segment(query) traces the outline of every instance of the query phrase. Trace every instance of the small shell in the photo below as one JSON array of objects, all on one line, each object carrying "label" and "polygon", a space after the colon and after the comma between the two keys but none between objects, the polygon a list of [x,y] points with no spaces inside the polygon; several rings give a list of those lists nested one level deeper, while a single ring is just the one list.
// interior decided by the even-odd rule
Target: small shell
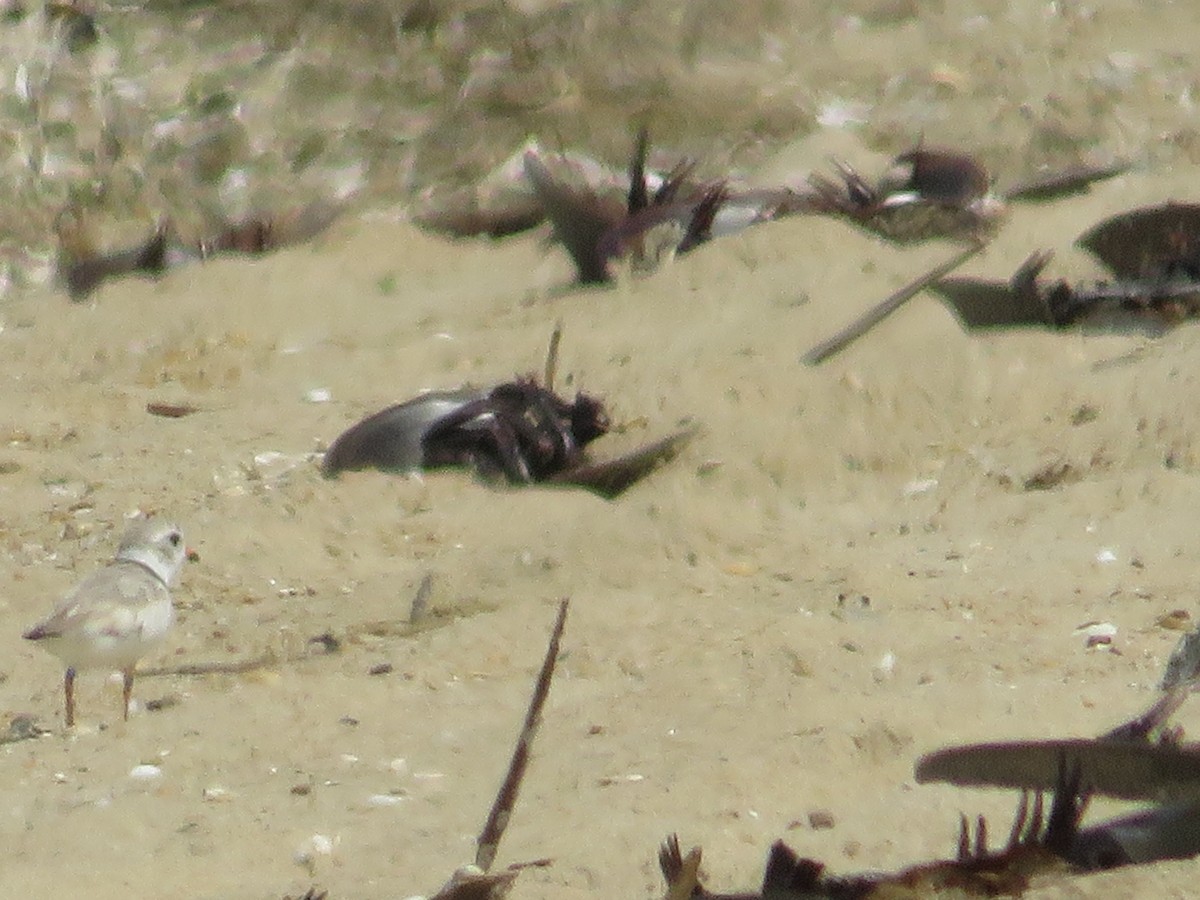
[{"label": "small shell", "polygon": [[887,651],[881,658],[873,669],[873,677],[875,681],[880,683],[889,679],[894,675],[897,661],[896,656],[893,651]]},{"label": "small shell", "polygon": [[369,807],[388,807],[397,806],[405,802],[406,797],[396,794],[387,793],[383,794],[373,794],[367,798],[366,803]]},{"label": "small shell", "polygon": [[293,856],[294,861],[299,865],[311,867],[316,858],[323,856],[331,856],[337,843],[336,839],[316,832],[300,844]]},{"label": "small shell", "polygon": [[1085,645],[1088,649],[1098,646],[1110,646],[1118,633],[1117,627],[1110,622],[1088,622],[1076,629],[1075,633],[1081,635],[1085,638]]}]

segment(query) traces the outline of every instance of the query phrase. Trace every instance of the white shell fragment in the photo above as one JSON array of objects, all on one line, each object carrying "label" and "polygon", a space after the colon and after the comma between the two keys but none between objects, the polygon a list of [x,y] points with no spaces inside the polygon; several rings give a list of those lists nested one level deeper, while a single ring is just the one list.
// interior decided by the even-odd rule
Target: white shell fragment
[{"label": "white shell fragment", "polygon": [[301,843],[292,857],[297,864],[311,868],[317,858],[331,856],[337,842],[334,838],[319,833],[315,833]]},{"label": "white shell fragment", "polygon": [[908,482],[902,489],[903,496],[908,497],[912,497],[931,492],[937,488],[939,483],[938,479],[934,478],[927,478],[923,479],[919,479]]},{"label": "white shell fragment", "polygon": [[141,764],[134,767],[129,773],[129,777],[135,781],[148,782],[153,781],[162,777],[162,770],[159,766],[150,764]]},{"label": "white shell fragment", "polygon": [[1075,634],[1083,636],[1085,640],[1085,647],[1089,649],[1098,646],[1110,646],[1118,633],[1117,627],[1110,622],[1090,622],[1080,626],[1075,630]]},{"label": "white shell fragment", "polygon": [[865,103],[835,97],[831,97],[822,102],[818,109],[816,117],[818,124],[826,128],[840,129],[850,127],[863,125],[867,123],[871,110],[871,106]]},{"label": "white shell fragment", "polygon": [[876,682],[882,682],[891,678],[894,674],[897,660],[894,652],[888,651],[882,656],[873,669],[873,676]]},{"label": "white shell fragment", "polygon": [[405,802],[405,797],[401,795],[387,793],[389,794],[374,794],[368,797],[366,802],[369,807],[374,807],[379,808],[397,806]]}]

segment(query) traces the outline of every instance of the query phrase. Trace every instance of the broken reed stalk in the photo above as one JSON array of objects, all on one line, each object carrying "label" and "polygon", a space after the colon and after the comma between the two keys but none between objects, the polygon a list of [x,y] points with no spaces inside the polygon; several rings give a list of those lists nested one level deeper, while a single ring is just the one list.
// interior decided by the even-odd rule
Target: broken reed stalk
[{"label": "broken reed stalk", "polygon": [[815,346],[801,358],[806,365],[817,365],[837,354],[900,308],[927,287],[944,277],[981,251],[986,244],[977,242],[950,259],[926,273],[888,297],[831,338]]},{"label": "broken reed stalk", "polygon": [[478,836],[475,865],[486,873],[494,862],[500,841],[506,828],[517,799],[522,779],[528,763],[533,741],[536,735],[558,657],[560,644],[570,600],[565,598],[560,601],[558,615],[552,631],[548,647],[508,769],[483,828]]},{"label": "broken reed stalk", "polygon": [[548,390],[553,391],[557,368],[559,349],[563,332],[563,324],[561,318],[555,324],[550,340],[543,373],[543,386]]}]

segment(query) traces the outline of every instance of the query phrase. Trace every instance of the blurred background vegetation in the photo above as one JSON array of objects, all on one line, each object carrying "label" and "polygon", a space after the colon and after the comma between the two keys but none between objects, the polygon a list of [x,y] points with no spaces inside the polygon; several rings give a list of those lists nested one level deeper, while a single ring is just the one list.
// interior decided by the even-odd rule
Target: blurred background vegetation
[{"label": "blurred background vegetation", "polygon": [[854,128],[867,148],[896,153],[920,136],[977,153],[993,171],[1017,175],[1099,153],[1159,161],[1196,157],[1200,144],[1191,114],[1198,75],[1188,62],[1196,15],[1170,4],[1160,13],[1185,19],[1138,37],[1145,10],[1119,1],[1096,6],[1023,0],[228,0],[154,0],[72,5],[10,0],[0,10],[0,197],[0,289],[45,282],[52,272],[55,218],[65,206],[83,211],[105,244],[143,235],[165,214],[185,230],[323,197],[403,211],[420,196],[474,183],[531,138],[623,165],[634,129],[645,122],[659,146],[700,157],[712,169],[752,169],[780,147],[823,127]]}]

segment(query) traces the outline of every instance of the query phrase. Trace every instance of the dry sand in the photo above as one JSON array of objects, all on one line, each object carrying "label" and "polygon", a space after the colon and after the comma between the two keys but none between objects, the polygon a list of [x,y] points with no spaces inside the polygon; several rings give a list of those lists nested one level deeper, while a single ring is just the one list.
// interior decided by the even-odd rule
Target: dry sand
[{"label": "dry sand", "polygon": [[[657,897],[656,845],[670,831],[701,845],[714,887],[755,885],[768,844],[780,837],[839,872],[888,869],[951,854],[960,811],[985,813],[1004,834],[1016,797],[913,784],[913,759],[946,743],[1007,737],[1096,734],[1148,705],[1177,634],[1154,624],[1167,611],[1195,609],[1200,330],[1187,325],[1162,339],[1030,332],[971,338],[936,300],[922,296],[843,356],[815,370],[799,363],[801,352],[952,249],[940,244],[901,252],[836,221],[794,219],[751,230],[614,289],[554,294],[570,267],[534,235],[497,243],[442,241],[381,210],[346,218],[319,242],[256,261],[220,260],[149,281],[108,284],[83,306],[49,291],[15,295],[0,312],[6,388],[0,395],[0,713],[32,713],[52,734],[1,747],[0,897],[277,898],[319,883],[335,898],[396,898],[431,892],[466,861],[507,761],[559,596],[574,601],[544,726],[499,862],[551,857],[554,865],[521,874],[515,899]],[[322,480],[313,455],[359,417],[425,389],[488,382],[537,369],[557,319],[566,324],[560,378],[604,397],[626,430],[595,445],[602,456],[663,435],[691,416],[705,430],[677,461],[611,504],[580,491],[488,489],[464,475],[435,474],[420,482],[371,472]],[[177,517],[202,559],[186,568],[177,595],[181,624],[148,668],[302,652],[310,637],[332,632],[342,650],[244,675],[141,677],[136,698],[179,702],[120,722],[118,687],[95,673],[81,677],[77,733],[62,734],[59,664],[18,635],[76,580],[112,553],[122,515],[141,507]],[[968,272],[1006,278],[1032,248],[1057,248],[1056,273],[1083,278],[1096,269],[1068,243],[1098,218],[1141,204],[1194,196],[1195,172],[1182,166],[1137,171],[1054,207],[1022,208]],[[1049,884],[1037,896],[1190,896],[1197,864],[1187,861]],[[437,627],[405,634],[409,602],[428,572]],[[826,166],[822,134],[784,149],[778,171]],[[1076,627],[1093,620],[1118,626],[1113,647],[1088,650]],[[201,412],[175,421],[146,414],[147,401],[191,403]],[[333,847],[303,868],[295,855],[317,834]],[[1026,490],[1028,478],[1067,465],[1052,490]],[[161,765],[162,778],[146,785],[128,776],[139,763]],[[831,829],[808,827],[816,810],[833,816]]]}]

